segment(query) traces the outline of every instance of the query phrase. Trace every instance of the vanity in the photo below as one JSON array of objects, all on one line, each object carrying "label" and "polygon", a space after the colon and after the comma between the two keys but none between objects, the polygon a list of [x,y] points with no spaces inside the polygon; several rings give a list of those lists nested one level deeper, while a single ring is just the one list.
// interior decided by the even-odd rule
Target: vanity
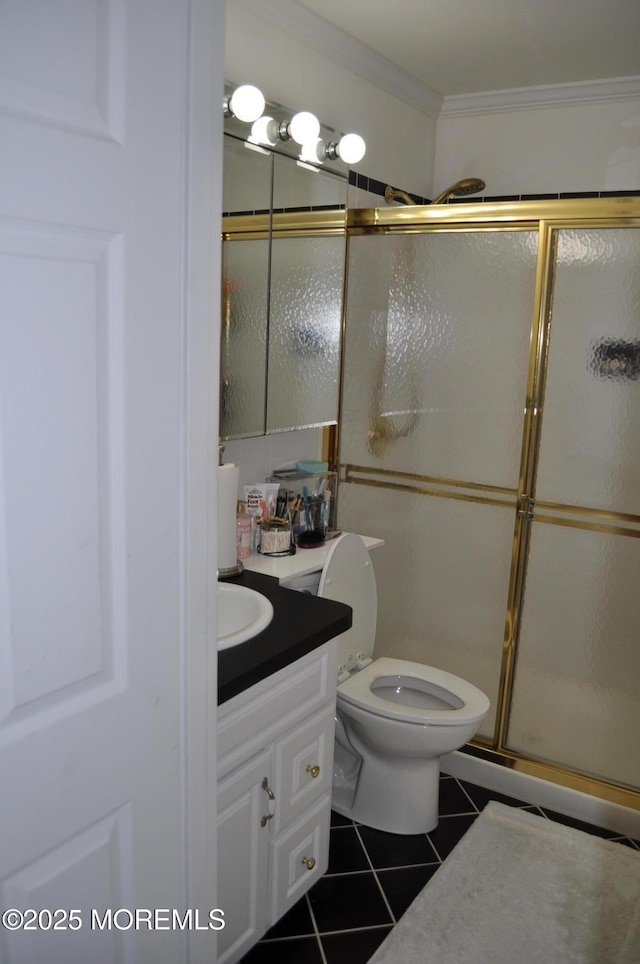
[{"label": "vanity", "polygon": [[[232,582],[264,593],[273,606],[274,617],[265,630],[238,646],[219,652],[218,687],[218,899],[227,923],[218,936],[218,959],[221,964],[237,962],[297,901],[327,869],[332,785],[337,663],[335,637],[351,627],[350,607],[288,588],[286,584],[322,569],[330,544],[315,549],[299,550],[293,557],[275,558],[253,555],[245,561],[246,571]],[[381,540],[364,539],[370,549],[382,544]]]}]

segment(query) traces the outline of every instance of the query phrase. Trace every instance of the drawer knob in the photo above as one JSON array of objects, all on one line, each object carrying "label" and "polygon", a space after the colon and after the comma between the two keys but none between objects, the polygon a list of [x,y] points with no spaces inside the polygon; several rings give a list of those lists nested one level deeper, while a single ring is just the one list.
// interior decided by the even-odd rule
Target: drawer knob
[{"label": "drawer knob", "polygon": [[316,861],[314,857],[303,857],[301,862],[309,871],[313,870],[316,864]]},{"label": "drawer knob", "polygon": [[317,765],[311,766],[310,764],[306,766],[306,773],[310,773],[311,777],[315,779],[319,776],[320,772],[320,767]]}]

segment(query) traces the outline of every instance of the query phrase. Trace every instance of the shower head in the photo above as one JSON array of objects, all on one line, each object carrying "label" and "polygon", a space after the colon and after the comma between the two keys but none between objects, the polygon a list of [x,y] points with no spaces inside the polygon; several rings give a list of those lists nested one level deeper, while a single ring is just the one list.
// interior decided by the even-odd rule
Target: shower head
[{"label": "shower head", "polygon": [[416,203],[414,199],[410,195],[403,191],[398,189],[394,189],[391,185],[387,185],[385,189],[385,199],[387,203],[391,203],[396,200],[401,200],[408,205],[415,205]]},{"label": "shower head", "polygon": [[476,178],[467,178],[459,181],[444,191],[431,201],[431,204],[438,204],[442,203],[450,197],[454,196],[459,197],[477,193],[483,190],[487,186],[483,180]]}]

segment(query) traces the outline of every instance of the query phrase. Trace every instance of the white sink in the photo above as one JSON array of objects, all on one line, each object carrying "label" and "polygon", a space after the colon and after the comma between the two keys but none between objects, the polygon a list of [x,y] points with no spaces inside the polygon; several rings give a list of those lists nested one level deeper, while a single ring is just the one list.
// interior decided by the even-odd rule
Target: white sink
[{"label": "white sink", "polygon": [[218,582],[217,593],[218,626],[217,639],[217,649],[222,650],[235,646],[255,636],[267,627],[273,618],[273,607],[269,600],[261,594],[247,587]]}]

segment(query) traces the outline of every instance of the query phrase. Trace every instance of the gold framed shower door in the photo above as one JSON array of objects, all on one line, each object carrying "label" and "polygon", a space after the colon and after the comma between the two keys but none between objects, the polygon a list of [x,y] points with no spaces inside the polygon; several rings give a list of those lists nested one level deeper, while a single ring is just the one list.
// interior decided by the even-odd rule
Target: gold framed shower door
[{"label": "gold framed shower door", "polygon": [[[514,686],[514,673],[533,526],[555,526],[609,533],[634,539],[640,536],[640,515],[600,507],[536,499],[536,481],[540,450],[555,278],[555,252],[559,233],[565,230],[640,227],[640,198],[625,197],[514,202],[480,202],[430,206],[409,206],[384,209],[353,209],[348,211],[347,230],[349,237],[378,234],[405,235],[445,232],[504,232],[536,229],[538,246],[518,486],[513,488],[342,462],[340,452],[342,410],[337,426],[325,431],[325,457],[340,467],[342,482],[442,498],[513,507],[514,530],[494,738],[480,738],[472,741],[470,752],[493,762],[640,810],[640,788],[586,773],[509,747],[508,733]],[[343,399],[345,373],[343,360],[340,395]]]}]

